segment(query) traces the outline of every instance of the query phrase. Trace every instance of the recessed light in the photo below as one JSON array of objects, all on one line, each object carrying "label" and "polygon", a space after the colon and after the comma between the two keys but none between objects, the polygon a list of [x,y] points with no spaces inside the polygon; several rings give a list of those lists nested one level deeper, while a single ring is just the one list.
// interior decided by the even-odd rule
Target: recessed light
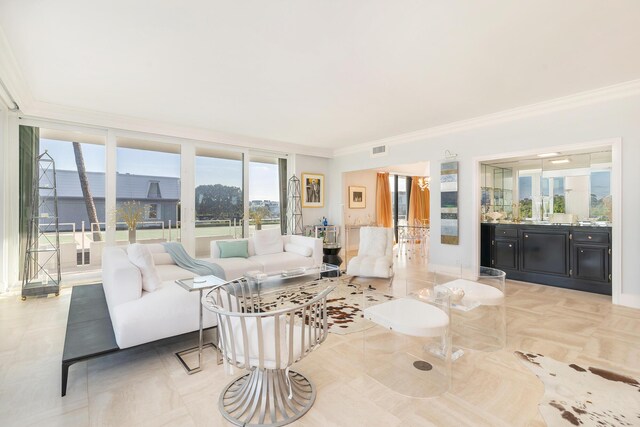
[{"label": "recessed light", "polygon": [[537,157],[544,158],[548,157],[552,157],[560,155],[560,153],[554,152],[550,153],[548,153],[538,154]]},{"label": "recessed light", "polygon": [[562,164],[569,163],[570,161],[570,159],[561,159],[557,160],[552,160],[551,163],[556,164]]}]

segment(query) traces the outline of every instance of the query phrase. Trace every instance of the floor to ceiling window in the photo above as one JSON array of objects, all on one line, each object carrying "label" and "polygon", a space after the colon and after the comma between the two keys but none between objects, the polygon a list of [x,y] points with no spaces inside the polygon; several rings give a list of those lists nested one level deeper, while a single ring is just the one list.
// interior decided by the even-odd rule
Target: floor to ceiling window
[{"label": "floor to ceiling window", "polygon": [[[91,259],[99,256],[91,252],[93,242],[102,242],[105,237],[105,140],[104,136],[72,131],[25,126],[21,126],[21,132],[27,129],[33,137],[29,145],[32,152],[23,149],[26,142],[21,137],[20,162],[34,161],[37,156],[50,156],[55,166],[55,184],[57,199],[57,210],[58,230],[50,212],[42,212],[42,206],[37,210],[39,237],[38,246],[44,248],[56,241],[55,236],[57,230],[59,236],[60,268],[66,283],[74,283],[79,275],[92,268]],[[26,193],[25,188],[30,187],[38,166],[35,162],[31,173],[21,166],[20,192],[22,197]],[[24,196],[20,204],[21,230],[35,212]],[[52,197],[48,187],[53,186],[52,176],[40,177],[48,182],[40,183],[39,195],[41,199]],[[55,259],[44,260],[50,270],[57,268]],[[21,244],[21,258],[25,250]]]},{"label": "floor to ceiling window", "polygon": [[[25,175],[21,181],[20,218],[26,218],[29,210],[27,187],[31,188],[35,155],[48,151],[56,162],[58,183],[61,260],[63,273],[92,271],[99,275],[104,246],[108,244],[126,245],[130,242],[153,243],[172,241],[183,242],[188,252],[200,258],[209,257],[211,240],[239,238],[254,234],[257,229],[281,228],[286,194],[286,161],[284,156],[223,147],[212,147],[193,141],[176,141],[160,138],[117,135],[112,139],[107,138],[107,130],[90,130],[86,135],[73,129],[60,131],[22,125],[25,131],[25,150],[21,150],[20,158],[30,160],[19,169]],[[26,252],[22,241],[20,254]],[[78,282],[66,280],[67,285]],[[188,194],[188,200],[181,199]]]},{"label": "floor to ceiling window", "polygon": [[254,234],[256,230],[281,227],[281,207],[284,201],[280,199],[282,194],[281,187],[279,160],[277,157],[252,155],[249,165],[249,230],[250,236]]},{"label": "floor to ceiling window", "polygon": [[392,207],[393,225],[396,242],[398,238],[398,226],[407,225],[408,207],[408,193],[410,184],[406,176],[394,174],[390,174],[389,177],[389,181],[391,193]]},{"label": "floor to ceiling window", "polygon": [[195,171],[195,237],[196,241],[195,250],[197,257],[208,257],[210,252],[210,244],[212,240],[243,237],[243,229],[242,222],[244,213],[243,196],[243,153],[201,148],[196,148]]},{"label": "floor to ceiling window", "polygon": [[180,185],[180,146],[125,138],[120,138],[118,142],[116,168],[116,212],[109,213],[114,217],[116,225],[116,243],[125,244],[132,241],[147,243],[170,241],[181,241],[180,216],[181,190]]}]

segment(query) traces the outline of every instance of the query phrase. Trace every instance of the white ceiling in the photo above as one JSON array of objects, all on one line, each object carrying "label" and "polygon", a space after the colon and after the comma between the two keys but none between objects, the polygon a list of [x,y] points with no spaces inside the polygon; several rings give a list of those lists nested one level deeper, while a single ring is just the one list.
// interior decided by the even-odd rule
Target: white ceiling
[{"label": "white ceiling", "polygon": [[41,102],[174,124],[313,146],[338,148],[436,126],[640,78],[640,1],[566,0],[394,1],[382,0],[274,0],[266,1],[166,0],[54,1],[0,0],[0,23],[33,99]]}]

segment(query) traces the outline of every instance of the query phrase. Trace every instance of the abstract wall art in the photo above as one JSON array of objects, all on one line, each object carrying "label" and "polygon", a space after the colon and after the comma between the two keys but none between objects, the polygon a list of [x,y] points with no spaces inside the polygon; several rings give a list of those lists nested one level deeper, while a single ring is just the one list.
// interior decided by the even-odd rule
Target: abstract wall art
[{"label": "abstract wall art", "polygon": [[458,161],[446,161],[441,164],[440,191],[441,189],[441,244],[459,245],[459,239],[458,204]]}]

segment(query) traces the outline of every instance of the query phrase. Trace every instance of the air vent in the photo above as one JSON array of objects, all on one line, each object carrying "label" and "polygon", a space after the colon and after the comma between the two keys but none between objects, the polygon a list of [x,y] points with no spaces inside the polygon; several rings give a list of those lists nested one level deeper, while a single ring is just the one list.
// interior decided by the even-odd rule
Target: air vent
[{"label": "air vent", "polygon": [[388,153],[388,149],[387,145],[382,145],[380,146],[372,147],[370,153],[371,157],[377,157],[386,156]]}]

